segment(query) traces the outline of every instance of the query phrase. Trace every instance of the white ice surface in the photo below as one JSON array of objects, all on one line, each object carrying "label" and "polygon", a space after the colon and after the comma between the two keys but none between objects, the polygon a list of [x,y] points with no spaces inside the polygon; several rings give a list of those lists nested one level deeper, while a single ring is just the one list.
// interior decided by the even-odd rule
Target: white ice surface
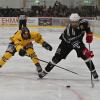
[{"label": "white ice surface", "polygon": [[[91,89],[90,73],[88,69],[84,63],[84,61],[79,58],[78,59],[75,51],[72,51],[65,60],[62,60],[58,65],[68,69],[76,72],[80,74],[78,75],[76,75],[74,74],[58,68],[56,67],[43,79],[38,79],[37,73],[36,72],[35,67],[30,58],[26,57],[20,57],[17,52],[0,70],[0,100],[100,100],[100,81],[94,81],[95,87]],[[56,50],[60,42],[60,40],[58,39],[60,35],[63,31],[63,29],[52,29],[40,28],[38,29],[30,28],[30,30],[36,31],[40,32],[45,39],[49,43],[53,46],[53,51],[47,51],[39,45],[35,43],[34,46],[35,51],[39,58],[48,61],[50,61]],[[11,27],[0,27],[0,56],[1,58],[6,49],[9,41],[8,37],[9,38],[15,31],[16,33],[17,28]],[[100,39],[98,39],[94,37],[94,41],[91,45],[91,50],[93,50],[95,55],[93,59],[96,69],[99,75],[100,75]],[[41,64],[44,70],[46,63],[42,62],[41,62]],[[67,84],[71,86],[71,88],[66,88]]]}]

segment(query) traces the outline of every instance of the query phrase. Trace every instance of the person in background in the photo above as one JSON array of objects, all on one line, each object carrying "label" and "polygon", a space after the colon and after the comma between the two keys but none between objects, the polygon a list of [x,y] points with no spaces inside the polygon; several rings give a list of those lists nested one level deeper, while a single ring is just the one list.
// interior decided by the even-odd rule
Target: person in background
[{"label": "person in background", "polygon": [[19,15],[17,20],[18,20],[19,25],[19,29],[20,31],[22,27],[26,27],[27,25],[27,17],[24,11],[21,11]]}]

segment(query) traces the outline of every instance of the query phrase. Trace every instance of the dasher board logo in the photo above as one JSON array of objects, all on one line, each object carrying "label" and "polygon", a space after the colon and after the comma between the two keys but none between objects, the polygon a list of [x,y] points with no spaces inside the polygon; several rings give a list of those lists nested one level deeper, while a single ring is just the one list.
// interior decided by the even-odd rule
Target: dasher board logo
[{"label": "dasher board logo", "polygon": [[52,25],[52,18],[39,18],[39,25],[42,26],[47,26]]}]

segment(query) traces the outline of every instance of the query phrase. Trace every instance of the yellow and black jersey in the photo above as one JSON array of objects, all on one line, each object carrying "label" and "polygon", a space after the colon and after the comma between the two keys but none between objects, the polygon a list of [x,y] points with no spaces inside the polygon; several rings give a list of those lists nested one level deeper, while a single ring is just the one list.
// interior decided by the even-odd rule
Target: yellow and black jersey
[{"label": "yellow and black jersey", "polygon": [[25,39],[22,38],[21,34],[21,30],[18,30],[10,39],[15,45],[17,51],[18,51],[22,48],[28,45],[29,43],[30,45],[30,42],[34,41],[42,45],[42,44],[44,41],[44,40],[40,34],[41,33],[35,32],[30,32],[30,39],[25,40]]}]

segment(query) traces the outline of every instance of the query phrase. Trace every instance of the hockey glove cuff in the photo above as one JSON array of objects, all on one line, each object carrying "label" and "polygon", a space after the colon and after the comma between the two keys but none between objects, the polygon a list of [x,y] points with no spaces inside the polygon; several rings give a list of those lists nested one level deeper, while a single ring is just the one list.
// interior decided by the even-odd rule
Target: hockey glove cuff
[{"label": "hockey glove cuff", "polygon": [[93,33],[91,32],[89,33],[87,33],[86,36],[86,41],[87,43],[91,43],[93,40]]}]

